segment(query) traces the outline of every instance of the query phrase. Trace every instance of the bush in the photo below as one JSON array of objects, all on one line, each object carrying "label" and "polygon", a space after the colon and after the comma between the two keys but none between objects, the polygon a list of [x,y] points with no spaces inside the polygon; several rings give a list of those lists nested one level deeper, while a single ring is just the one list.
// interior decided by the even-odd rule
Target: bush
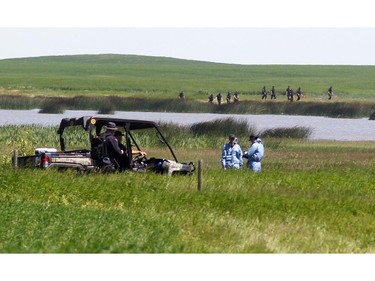
[{"label": "bush", "polygon": [[304,127],[294,126],[296,127],[288,128],[275,128],[264,130],[261,134],[262,137],[279,138],[297,138],[306,139],[311,135],[312,131],[312,129]]},{"label": "bush", "polygon": [[65,104],[64,99],[57,98],[53,98],[49,99],[46,99],[42,105],[40,111],[39,109],[39,113],[53,113],[55,114],[64,113],[66,105],[65,107]]},{"label": "bush", "polygon": [[98,114],[104,114],[113,115],[115,111],[115,109],[114,105],[113,105],[109,103],[105,103],[101,105],[100,106],[98,112]]},{"label": "bush", "polygon": [[238,136],[241,135],[248,135],[254,132],[254,128],[250,127],[246,119],[241,119],[237,120],[233,118],[228,118],[224,119],[219,119],[212,121],[203,122],[197,123],[192,125],[190,129],[194,136],[200,136],[204,135],[215,136],[219,137],[220,136],[224,136],[228,135],[232,133]]}]

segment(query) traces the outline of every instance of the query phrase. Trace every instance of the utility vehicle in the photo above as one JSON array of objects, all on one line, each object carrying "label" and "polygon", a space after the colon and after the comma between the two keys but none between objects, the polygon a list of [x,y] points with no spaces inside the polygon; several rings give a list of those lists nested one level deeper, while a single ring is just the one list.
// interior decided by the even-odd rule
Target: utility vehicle
[{"label": "utility vehicle", "polygon": [[[60,152],[55,148],[37,148],[34,155],[28,156],[14,157],[13,164],[17,167],[39,167],[45,169],[56,167],[62,170],[72,168],[81,171],[96,171],[103,172],[129,170],[144,172],[150,170],[160,173],[166,173],[169,175],[178,174],[191,174],[195,169],[194,163],[180,163],[177,158],[171,146],[161,132],[157,124],[151,121],[135,120],[124,119],[100,116],[84,116],[77,118],[65,118],[61,120],[60,125],[57,131],[60,142]],[[109,159],[105,142],[98,137],[109,122],[114,122],[119,130],[123,133],[126,150],[125,156],[128,164],[127,167],[120,167],[115,163]],[[153,137],[157,137],[159,143],[163,146],[156,149],[163,155],[149,157],[131,154],[133,149],[142,150],[138,143],[141,138],[143,145],[149,141]],[[68,139],[71,141],[78,138],[82,143],[83,148],[68,149]]]}]

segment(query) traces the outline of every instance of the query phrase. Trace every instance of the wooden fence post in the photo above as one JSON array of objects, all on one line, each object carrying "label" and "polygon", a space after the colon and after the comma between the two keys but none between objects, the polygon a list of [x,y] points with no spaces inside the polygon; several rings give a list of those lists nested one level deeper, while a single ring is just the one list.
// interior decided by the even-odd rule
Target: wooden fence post
[{"label": "wooden fence post", "polygon": [[13,166],[16,170],[18,167],[18,160],[17,162],[18,154],[18,150],[16,149],[14,149],[13,156]]},{"label": "wooden fence post", "polygon": [[202,166],[203,160],[199,160],[198,163],[198,191],[201,191],[202,189],[202,183],[203,179],[202,174],[203,167]]}]

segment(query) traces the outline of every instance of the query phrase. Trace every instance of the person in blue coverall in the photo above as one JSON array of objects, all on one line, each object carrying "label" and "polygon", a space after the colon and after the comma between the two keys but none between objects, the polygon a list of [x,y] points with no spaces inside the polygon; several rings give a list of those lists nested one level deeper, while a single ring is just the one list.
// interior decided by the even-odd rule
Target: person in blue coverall
[{"label": "person in blue coverall", "polygon": [[244,153],[244,158],[248,159],[247,167],[253,171],[254,172],[260,172],[261,170],[261,162],[264,156],[264,147],[262,143],[261,144],[261,139],[257,136],[251,135],[249,139],[250,142],[251,140],[251,144],[248,151]]},{"label": "person in blue coverall", "polygon": [[243,155],[242,150],[240,146],[236,141],[236,139],[235,135],[231,134],[230,136],[229,134],[229,142],[223,146],[222,153],[222,159],[221,157],[222,166],[224,170],[229,169],[241,169],[243,164]]}]

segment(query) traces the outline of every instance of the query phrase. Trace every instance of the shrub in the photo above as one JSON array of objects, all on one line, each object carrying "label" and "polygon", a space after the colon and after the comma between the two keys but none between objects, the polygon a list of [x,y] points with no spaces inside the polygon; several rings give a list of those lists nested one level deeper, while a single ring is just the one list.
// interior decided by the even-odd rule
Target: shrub
[{"label": "shrub", "polygon": [[284,127],[279,128],[275,128],[264,130],[261,134],[262,137],[279,138],[297,138],[306,139],[311,135],[312,131],[312,129],[304,127],[296,126],[295,127],[289,128],[282,128]]},{"label": "shrub", "polygon": [[194,136],[200,136],[204,135],[215,136],[225,136],[231,133],[237,135],[249,135],[250,133],[254,133],[254,128],[250,127],[246,119],[241,119],[237,120],[233,118],[227,118],[225,119],[219,119],[212,121],[203,122],[197,123],[192,125],[190,129]]},{"label": "shrub", "polygon": [[56,98],[52,98],[50,99],[46,99],[42,105],[40,111],[39,109],[39,113],[63,113],[65,109],[65,103],[63,99]]},{"label": "shrub", "polygon": [[113,104],[107,103],[103,103],[105,104],[100,105],[98,112],[98,114],[106,114],[113,115],[115,111],[115,108]]}]

